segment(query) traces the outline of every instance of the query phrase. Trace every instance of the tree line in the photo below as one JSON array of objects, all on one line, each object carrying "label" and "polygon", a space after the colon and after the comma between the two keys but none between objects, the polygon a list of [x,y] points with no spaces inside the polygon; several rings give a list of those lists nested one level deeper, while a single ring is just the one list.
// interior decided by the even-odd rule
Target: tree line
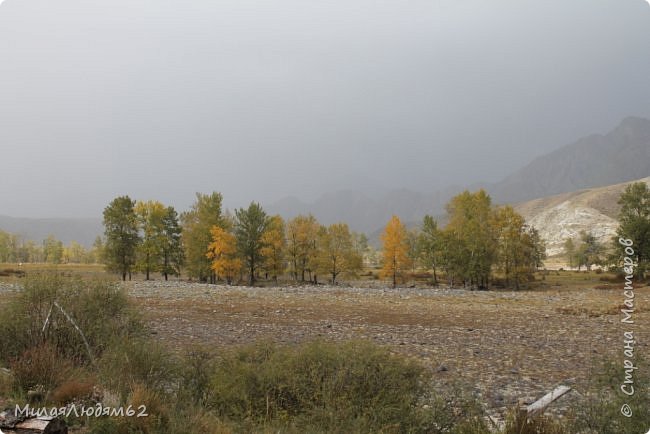
[{"label": "tree line", "polygon": [[483,190],[473,193],[466,191],[453,198],[447,205],[447,226],[440,228],[436,219],[428,215],[424,217],[419,229],[409,231],[397,216],[393,216],[382,234],[383,252],[382,275],[395,285],[406,280],[410,272],[419,267],[432,271],[432,284],[438,284],[438,272],[442,270],[449,285],[460,285],[485,289],[497,278],[503,279],[504,284],[518,289],[527,282],[546,257],[544,243],[536,229],[526,224],[524,218],[508,206],[493,206],[490,196]]},{"label": "tree line", "polygon": [[[179,275],[182,266],[188,277],[212,284],[219,280],[228,282],[245,281],[253,285],[260,277],[277,282],[279,278],[287,276],[298,282],[319,282],[319,278],[335,284],[341,276],[354,277],[362,270],[364,261],[372,258],[367,236],[352,232],[346,223],[323,225],[312,215],[300,215],[286,221],[279,215],[270,216],[256,201],[231,213],[222,209],[222,194],[215,192],[209,194],[197,193],[195,201],[189,210],[179,215],[174,209],[155,201],[137,202],[126,196],[115,198],[104,211],[105,241],[104,258],[109,270],[120,273],[124,280],[135,271],[144,273],[147,280],[153,272]],[[431,270],[434,285],[438,283],[438,274],[442,272],[449,283],[486,289],[498,274],[507,284],[519,288],[541,264],[545,254],[544,244],[536,230],[526,225],[524,219],[509,206],[497,207],[492,204],[489,195],[482,190],[475,193],[465,192],[453,198],[447,206],[448,223],[443,230],[432,216],[425,216],[419,228],[408,230],[396,215],[389,221],[382,234],[382,249],[379,263],[381,276],[396,285],[402,282],[419,269]]]},{"label": "tree line", "polygon": [[195,202],[188,211],[178,215],[172,207],[166,207],[157,201],[137,202],[126,196],[115,198],[104,210],[105,239],[104,260],[109,270],[121,274],[123,281],[135,271],[144,273],[147,280],[153,272],[161,272],[167,280],[168,274],[179,275],[182,266],[188,277],[204,282],[215,283],[218,279],[231,283],[242,279],[253,285],[261,275],[274,281],[288,273],[297,281],[318,282],[318,276],[326,275],[333,284],[343,273],[351,276],[361,270],[363,253],[367,246],[367,240],[364,235],[353,233],[345,223],[322,225],[312,216],[299,216],[286,221],[281,216],[269,216],[258,203],[252,202],[248,208],[235,209],[234,214],[222,210],[222,195],[216,191],[211,194],[197,193]]},{"label": "tree line", "polygon": [[[0,230],[0,263],[104,263],[109,271],[118,272],[124,280],[134,272],[142,272],[148,280],[153,273],[179,276],[182,270],[191,278],[204,282],[215,282],[219,279],[232,283],[244,279],[253,284],[260,275],[274,281],[287,276],[297,281],[318,282],[319,275],[334,283],[343,275],[354,276],[362,270],[364,264],[381,267],[381,276],[395,284],[405,281],[419,270],[430,271],[433,285],[443,277],[448,283],[483,288],[496,281],[518,288],[526,283],[545,258],[545,246],[536,229],[527,225],[522,217],[509,206],[493,206],[489,195],[482,190],[472,193],[466,191],[453,198],[447,205],[447,223],[443,229],[434,217],[428,215],[414,228],[407,228],[396,215],[388,222],[381,236],[382,248],[378,254],[369,245],[366,235],[352,232],[345,223],[323,226],[311,215],[296,217],[287,221],[279,216],[269,216],[257,202],[231,213],[222,209],[221,193],[198,194],[190,210],[179,214],[173,208],[156,201],[135,201],[126,196],[115,198],[104,210],[105,238],[98,237],[90,250],[74,241],[66,246],[51,235],[40,243]],[[650,190],[645,182],[629,184],[619,198],[619,227],[611,245],[601,244],[592,233],[586,231],[564,242],[564,254],[571,268],[600,266],[616,271],[622,268],[622,248],[618,238],[633,239],[638,278],[643,279],[650,266]]]},{"label": "tree line", "polygon": [[0,230],[0,263],[37,263],[60,264],[91,264],[99,262],[102,249],[102,242],[101,237],[98,237],[90,250],[74,240],[67,245],[52,235],[50,235],[39,243],[32,240],[26,240],[21,236]]}]

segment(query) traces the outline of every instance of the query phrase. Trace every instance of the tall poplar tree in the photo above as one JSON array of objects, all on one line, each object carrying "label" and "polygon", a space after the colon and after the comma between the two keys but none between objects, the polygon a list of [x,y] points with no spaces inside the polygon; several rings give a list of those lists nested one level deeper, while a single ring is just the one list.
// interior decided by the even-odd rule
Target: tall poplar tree
[{"label": "tall poplar tree", "polygon": [[650,265],[650,189],[647,183],[643,182],[637,182],[627,186],[624,192],[622,193],[618,203],[621,207],[618,219],[620,223],[615,241],[615,248],[621,258],[624,254],[623,249],[626,248],[619,243],[619,238],[630,239],[633,243],[634,256],[633,258],[638,265],[636,276],[640,279],[644,278]]},{"label": "tall poplar tree", "polygon": [[269,218],[266,213],[258,203],[252,202],[247,209],[241,208],[235,211],[235,235],[237,239],[237,246],[246,268],[249,274],[249,284],[254,284],[256,271],[263,265],[263,260],[262,249],[264,245],[263,235],[265,232],[269,223]]},{"label": "tall poplar tree", "polygon": [[383,267],[381,271],[383,278],[391,278],[393,287],[396,287],[398,279],[403,278],[405,274],[411,266],[411,260],[408,254],[409,250],[408,235],[406,228],[397,216],[392,216],[391,220],[387,224],[381,236],[383,247]]},{"label": "tall poplar tree", "polygon": [[450,265],[454,272],[462,278],[465,283],[487,289],[496,253],[496,236],[492,222],[491,198],[483,189],[475,193],[466,191],[452,198],[447,207],[449,222],[445,230],[450,234],[449,241],[456,243],[453,247],[454,253]]},{"label": "tall poplar tree", "polygon": [[241,260],[238,256],[237,247],[237,241],[235,236],[229,232],[218,226],[213,226],[211,233],[212,241],[209,245],[206,257],[211,260],[211,267],[218,276],[225,278],[228,284],[232,284],[233,280],[240,271],[242,265]]},{"label": "tall poplar tree", "polygon": [[175,209],[171,206],[166,208],[162,221],[163,233],[162,255],[161,272],[167,281],[170,273],[179,277],[182,265],[184,264],[184,253],[182,241],[182,229],[179,222],[179,216]]},{"label": "tall poplar tree", "polygon": [[138,270],[145,273],[145,279],[149,281],[151,272],[160,271],[163,254],[163,249],[165,241],[165,237],[163,221],[166,210],[163,204],[157,201],[138,201],[135,206],[135,212],[137,217],[141,239],[138,249],[137,262]]},{"label": "tall poplar tree", "polygon": [[114,272],[120,273],[124,282],[129,274],[129,279],[136,259],[136,250],[139,242],[137,218],[134,209],[135,201],[131,200],[129,196],[116,197],[104,210],[103,215],[103,222],[105,230],[105,236],[106,242],[103,251],[103,257],[108,270]]},{"label": "tall poplar tree", "polygon": [[263,246],[261,252],[264,259],[264,263],[263,267],[267,274],[270,274],[277,285],[278,278],[284,273],[286,267],[285,260],[286,248],[285,227],[285,223],[281,216],[277,215],[270,218],[267,228],[262,237]]},{"label": "tall poplar tree", "polygon": [[309,272],[311,277],[311,271],[315,268],[317,253],[317,241],[320,225],[314,216],[310,215],[306,216],[300,215],[288,221],[287,228],[287,255],[289,260],[290,268],[295,280],[300,280],[304,283],[306,273]]},{"label": "tall poplar tree", "polygon": [[331,283],[335,285],[337,277],[343,273],[353,274],[361,270],[363,261],[362,257],[355,245],[353,234],[351,233],[347,224],[343,223],[338,223],[322,228],[319,233],[319,240],[318,247],[320,268],[331,276]]},{"label": "tall poplar tree", "polygon": [[426,268],[432,270],[432,280],[434,285],[437,285],[437,268],[443,260],[441,258],[443,253],[442,246],[442,235],[440,230],[439,230],[437,221],[431,215],[425,215],[423,220],[422,229],[418,237],[418,248],[420,261]]},{"label": "tall poplar tree", "polygon": [[182,240],[185,250],[186,269],[189,276],[196,278],[203,282],[209,281],[214,284],[216,278],[215,274],[211,267],[211,261],[205,256],[212,239],[210,231],[214,225],[227,229],[227,223],[222,213],[222,195],[216,191],[211,194],[196,193],[196,200],[190,210],[181,215],[182,229]]}]

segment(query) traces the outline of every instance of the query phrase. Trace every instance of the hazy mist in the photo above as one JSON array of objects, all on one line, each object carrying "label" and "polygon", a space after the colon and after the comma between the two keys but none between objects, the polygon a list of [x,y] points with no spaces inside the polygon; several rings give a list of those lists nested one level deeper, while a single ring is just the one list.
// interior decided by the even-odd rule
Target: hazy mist
[{"label": "hazy mist", "polygon": [[222,191],[227,206],[240,206],[254,200],[267,204],[292,194],[307,200],[328,191],[345,188],[373,192],[402,188],[428,192],[454,184],[497,181],[537,156],[589,134],[607,132],[628,115],[650,117],[650,7],[644,0],[428,0],[396,1],[204,0],[182,1],[152,0],[5,0],[0,11],[0,214],[37,217],[98,216],[112,198],[125,193],[136,199],[157,199],[183,210],[193,201],[194,192]]}]

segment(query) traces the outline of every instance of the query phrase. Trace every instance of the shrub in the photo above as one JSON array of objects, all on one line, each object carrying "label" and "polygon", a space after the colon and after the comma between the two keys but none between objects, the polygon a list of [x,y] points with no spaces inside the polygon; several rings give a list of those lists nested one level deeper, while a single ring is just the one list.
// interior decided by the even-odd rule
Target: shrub
[{"label": "shrub", "polygon": [[110,347],[105,352],[98,364],[99,375],[102,382],[108,389],[119,394],[123,403],[136,385],[142,385],[153,391],[163,393],[171,389],[176,380],[176,364],[171,357],[158,343],[141,338],[119,339],[113,341]]},{"label": "shrub", "polygon": [[136,432],[145,434],[161,432],[167,424],[169,417],[169,410],[165,402],[166,400],[159,391],[153,390],[142,384],[134,384],[132,388],[127,402],[136,412],[136,414],[147,414],[143,417],[137,417],[123,418],[122,422],[130,425],[129,432]]},{"label": "shrub", "polygon": [[[65,276],[59,273],[48,273],[30,273],[23,283],[23,289],[6,307],[7,315],[0,316],[0,347],[4,349],[0,355],[0,362],[6,362],[21,355],[26,349],[40,346],[44,341],[54,347],[59,355],[85,364],[103,352],[109,342],[116,336],[125,336],[141,333],[142,325],[129,310],[127,297],[121,289],[113,283],[99,280],[85,281],[78,277]],[[90,347],[90,355],[79,332],[61,310],[53,304],[57,302],[82,331]]]},{"label": "shrub", "polygon": [[503,434],[569,434],[570,430],[561,423],[553,420],[542,415],[529,419],[514,409],[508,416]]},{"label": "shrub", "polygon": [[14,378],[12,374],[8,370],[0,369],[0,397],[4,397],[10,395],[14,387]]},{"label": "shrub", "polygon": [[210,379],[215,367],[215,358],[213,353],[204,348],[196,347],[188,352],[184,358],[181,370],[181,378],[179,390],[179,399],[192,404],[205,405],[210,388]]},{"label": "shrub", "polygon": [[53,390],[50,396],[50,402],[60,405],[64,405],[70,403],[90,403],[94,397],[96,384],[92,381],[67,380]]},{"label": "shrub", "polygon": [[[650,424],[650,365],[647,360],[636,357],[635,364],[638,368],[634,373],[634,381],[635,395],[627,397],[619,390],[624,376],[622,361],[604,361],[598,373],[592,377],[592,381],[581,403],[574,410],[574,432],[594,432],[600,434],[608,434],[646,432]],[[621,409],[624,404],[629,404],[632,414],[630,418],[624,417],[621,413]]]},{"label": "shrub", "polygon": [[208,402],[220,417],[236,421],[247,421],[253,426],[284,426],[284,430],[292,428],[299,432],[439,432],[440,420],[451,416],[445,404],[439,401],[425,409],[426,392],[431,379],[420,365],[403,357],[392,355],[386,350],[370,343],[354,341],[341,344],[326,343],[318,341],[295,347],[282,347],[266,343],[241,348],[222,358],[217,363]]},{"label": "shrub", "polygon": [[14,384],[16,389],[20,392],[25,392],[38,386],[42,386],[47,391],[57,386],[70,376],[73,370],[72,364],[67,360],[61,357],[57,351],[53,346],[46,344],[26,349],[21,356],[13,360],[10,365],[14,378]]}]

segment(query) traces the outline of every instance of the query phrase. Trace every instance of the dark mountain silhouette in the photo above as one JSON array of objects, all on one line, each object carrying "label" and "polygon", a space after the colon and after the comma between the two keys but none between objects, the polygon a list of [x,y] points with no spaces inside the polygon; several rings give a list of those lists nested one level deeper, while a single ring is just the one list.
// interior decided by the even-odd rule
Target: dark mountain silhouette
[{"label": "dark mountain silhouette", "polygon": [[591,135],[534,160],[525,167],[496,184],[488,187],[490,193],[497,202],[512,203],[573,191],[616,184],[650,176],[650,120],[641,118],[630,117],[623,120],[621,124],[606,135]]}]

